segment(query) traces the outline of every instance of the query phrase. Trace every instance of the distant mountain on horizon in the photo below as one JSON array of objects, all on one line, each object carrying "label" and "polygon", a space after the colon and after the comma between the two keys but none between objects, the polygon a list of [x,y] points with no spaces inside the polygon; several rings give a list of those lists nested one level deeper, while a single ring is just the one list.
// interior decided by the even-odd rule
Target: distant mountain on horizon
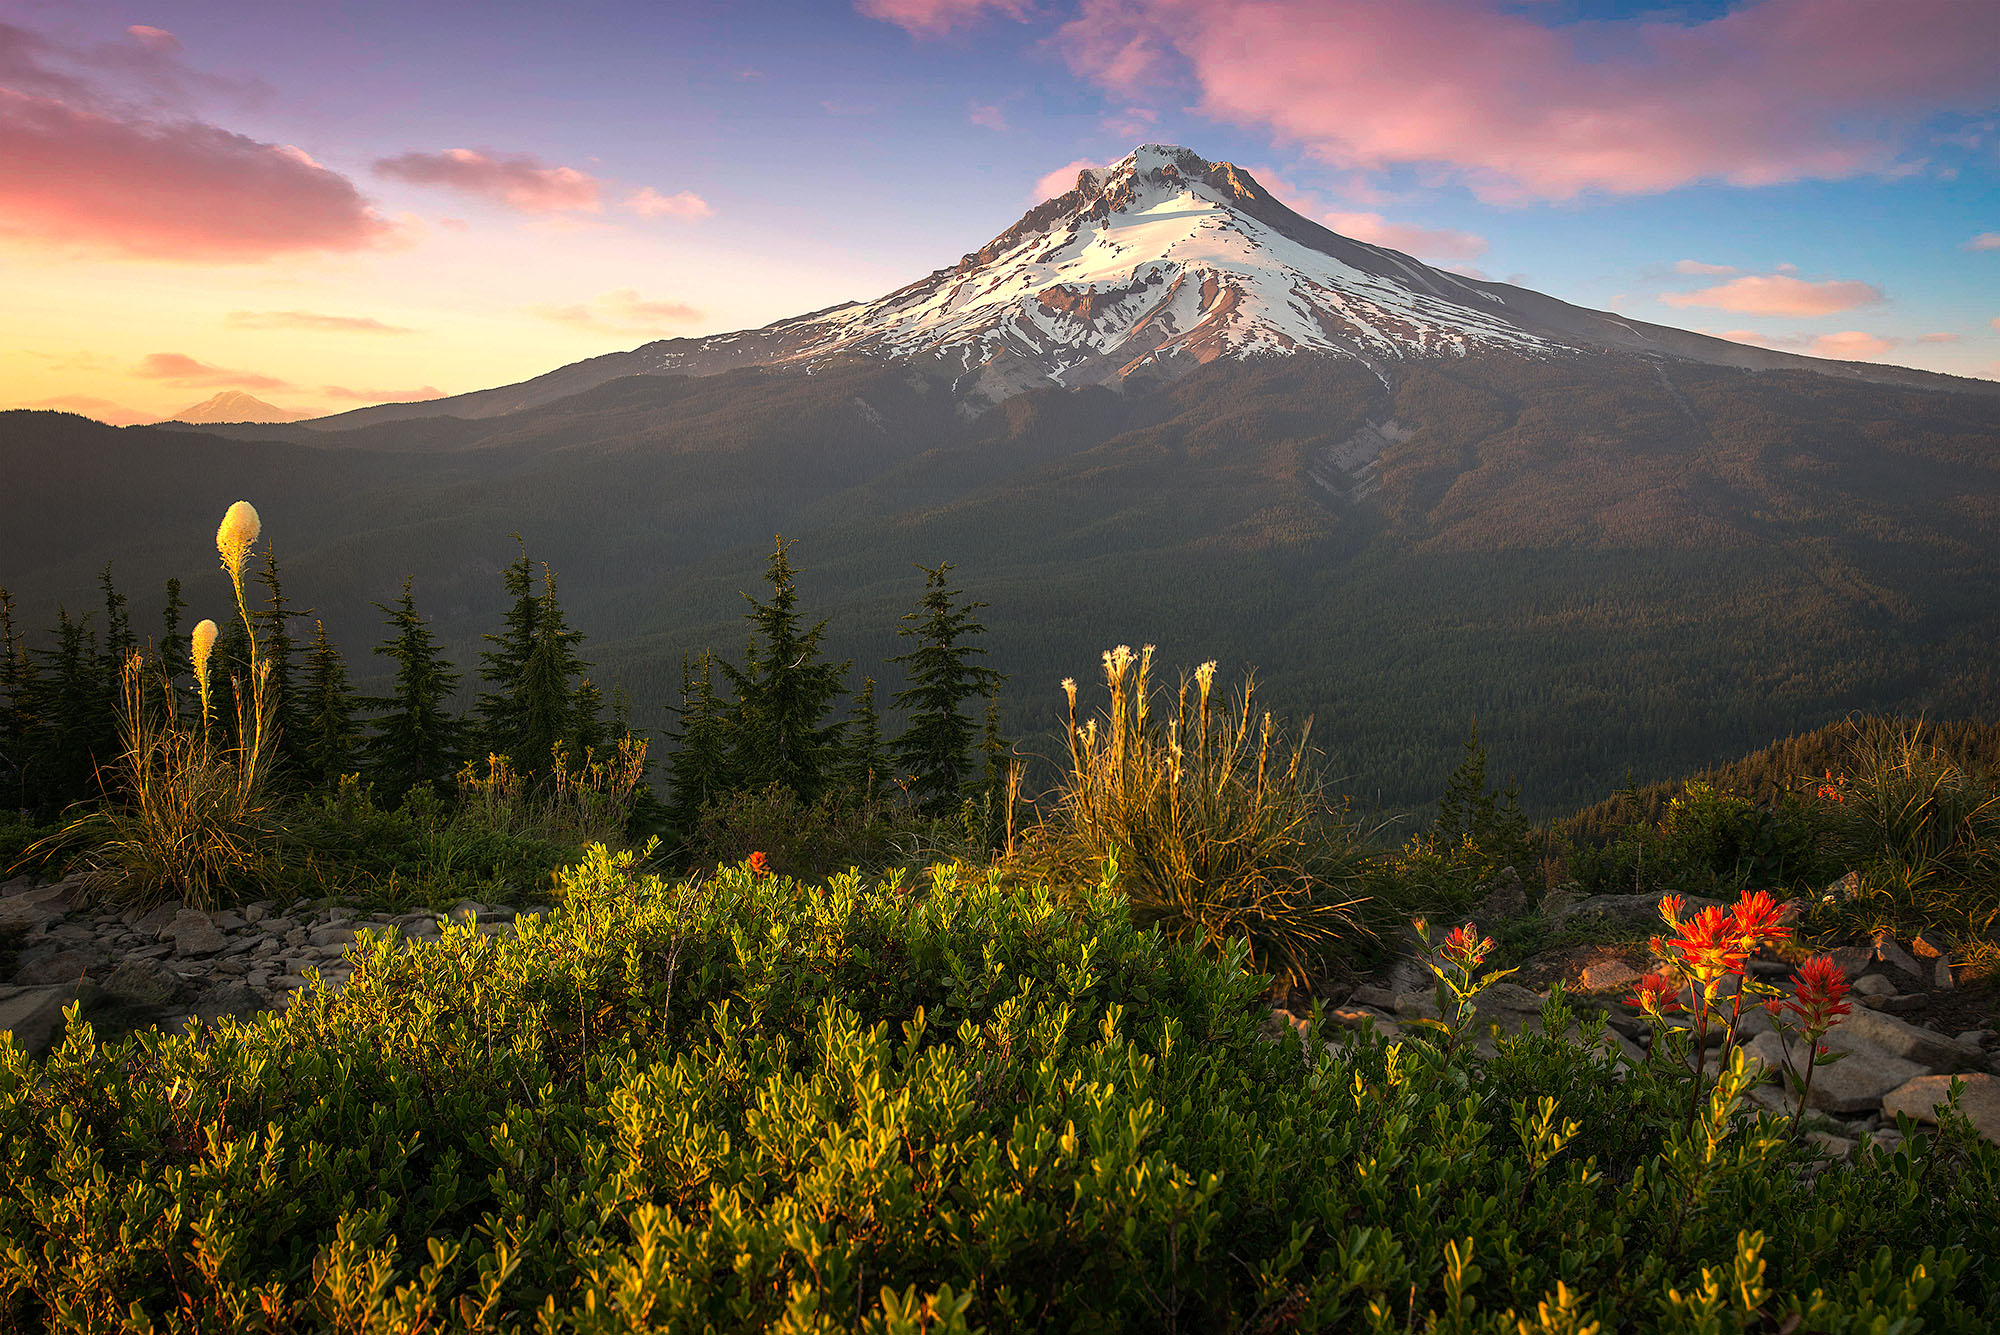
[{"label": "distant mountain on horizon", "polygon": [[178,422],[197,425],[242,423],[255,424],[288,423],[315,417],[313,413],[282,409],[242,391],[225,390],[163,419],[155,425]]},{"label": "distant mountain on horizon", "polygon": [[1288,208],[1239,165],[1208,160],[1181,146],[1144,144],[1108,169],[1084,169],[1072,189],[1037,206],[962,261],[872,301],[847,303],[750,330],[662,341],[564,366],[524,382],[421,402],[370,406],[312,421],[315,428],[335,429],[423,417],[485,418],[549,403],[625,375],[714,374],[753,365],[813,372],[841,359],[864,358],[944,372],[972,412],[1031,389],[1170,380],[1212,360],[1313,355],[1360,363],[1388,383],[1397,366],[1499,349],[1542,358],[1611,351],[1756,370],[1807,370],[1842,379],[2000,395],[2000,383],[1865,362],[1833,361],[1743,344],[1576,306],[1518,286],[1466,277],[1337,233]]}]

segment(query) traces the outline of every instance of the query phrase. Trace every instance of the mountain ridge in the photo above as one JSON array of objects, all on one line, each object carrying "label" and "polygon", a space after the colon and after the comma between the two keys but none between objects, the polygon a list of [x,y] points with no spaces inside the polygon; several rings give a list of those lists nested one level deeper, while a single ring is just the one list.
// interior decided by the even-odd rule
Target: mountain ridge
[{"label": "mountain ridge", "polygon": [[1217,356],[1322,355],[1358,360],[1389,385],[1399,363],[1500,347],[1546,355],[1609,349],[1752,370],[1807,370],[1836,378],[1956,392],[2000,394],[2000,383],[1864,362],[1837,362],[1743,344],[1581,307],[1526,288],[1453,274],[1398,251],[1345,237],[1293,211],[1235,163],[1209,161],[1180,146],[1148,144],[1106,169],[1083,169],[1071,190],[1043,202],[961,260],[871,301],[846,302],[742,331],[664,340],[562,366],[526,381],[420,403],[377,405],[311,421],[310,429],[330,431],[425,416],[490,417],[536,407],[626,375],[713,374],[755,364],[803,371],[847,355],[926,363],[954,370],[953,388],[975,412],[1032,387],[1168,379]]}]

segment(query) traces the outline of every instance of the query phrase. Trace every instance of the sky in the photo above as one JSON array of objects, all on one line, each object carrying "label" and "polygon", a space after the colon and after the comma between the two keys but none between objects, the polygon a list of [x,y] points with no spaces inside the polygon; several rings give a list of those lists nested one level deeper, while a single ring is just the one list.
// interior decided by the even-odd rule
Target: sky
[{"label": "sky", "polygon": [[1147,141],[1246,166],[1287,203],[1340,232],[1597,309],[1790,350],[2000,379],[2000,4],[1985,0],[1759,0],[1640,5],[1603,0],[604,0],[411,0],[300,5],[228,0],[0,0],[0,407],[64,408],[118,424],[156,420],[227,388],[310,414],[485,388],[658,338],[723,332],[890,291],[974,250],[1036,202]]}]

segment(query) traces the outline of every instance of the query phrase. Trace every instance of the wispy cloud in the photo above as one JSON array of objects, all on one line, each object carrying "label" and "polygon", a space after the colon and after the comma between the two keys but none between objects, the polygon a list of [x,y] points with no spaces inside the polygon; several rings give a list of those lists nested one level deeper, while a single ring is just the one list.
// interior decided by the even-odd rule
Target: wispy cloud
[{"label": "wispy cloud", "polygon": [[102,398],[84,395],[60,395],[22,403],[21,407],[76,413],[108,424],[120,426],[154,422],[159,414],[141,412]]},{"label": "wispy cloud", "polygon": [[991,14],[1018,19],[1026,18],[1032,10],[1026,0],[858,0],[856,9],[864,15],[894,23],[919,36],[937,36],[958,27],[969,25]]},{"label": "wispy cloud", "polygon": [[412,389],[355,388],[336,385],[325,385],[319,390],[323,397],[339,401],[372,404],[381,403],[422,401],[444,397],[444,392],[434,386],[426,385]]},{"label": "wispy cloud", "polygon": [[[1380,213],[1335,211],[1323,214],[1323,221],[1334,230],[1352,238],[1426,258],[1469,262],[1485,254],[1491,246],[1485,238],[1473,233],[1388,221]],[[1485,277],[1475,272],[1468,272],[1468,276]]]},{"label": "wispy cloud", "polygon": [[1672,266],[1675,273],[1685,275],[1710,276],[1724,276],[1735,275],[1741,271],[1735,266],[1706,263],[1691,259],[1680,259]]},{"label": "wispy cloud", "polygon": [[533,313],[548,320],[596,333],[639,335],[658,333],[670,328],[700,322],[706,314],[702,310],[680,302],[642,299],[634,289],[626,288],[606,292],[591,302],[568,305],[542,305],[530,308]]},{"label": "wispy cloud", "polygon": [[1708,180],[1751,186],[1887,171],[1925,120],[1939,113],[1990,109],[2000,33],[1990,5],[1957,0],[1756,0],[1695,21],[1650,16],[1561,25],[1539,22],[1532,7],[1485,0],[1087,0],[1055,39],[1077,72],[1117,92],[1194,84],[1203,115],[1265,129],[1338,166],[1432,165],[1454,170],[1486,198],[1505,201],[1569,198],[1585,191],[1647,194]]},{"label": "wispy cloud", "polygon": [[1872,360],[1887,354],[1898,346],[1898,340],[1859,331],[1844,331],[1817,336],[1807,347],[1811,355],[1840,360]]},{"label": "wispy cloud", "polygon": [[178,106],[197,77],[173,60],[180,46],[166,31],[139,25],[121,47],[82,50],[60,47],[21,27],[0,23],[0,226],[0,236],[64,251],[115,254],[170,261],[254,262],[301,251],[354,251],[394,241],[398,228],[375,211],[350,181],[295,147],[264,142],[197,118]]},{"label": "wispy cloud", "polygon": [[975,100],[968,104],[968,120],[974,125],[996,131],[1006,131],[1009,127],[1004,110],[999,104],[983,103]]},{"label": "wispy cloud", "polygon": [[1714,287],[1686,293],[1662,293],[1658,300],[1676,308],[1705,307],[1753,315],[1820,316],[1862,307],[1882,304],[1887,299],[1881,289],[1869,283],[1847,280],[1813,282],[1782,274],[1744,276]]},{"label": "wispy cloud", "polygon": [[1096,169],[1104,165],[1088,159],[1078,158],[1054,169],[1039,178],[1032,188],[1033,202],[1039,202],[1054,198],[1075,189],[1079,173],[1086,169]]},{"label": "wispy cloud", "polygon": [[633,191],[624,200],[624,207],[629,211],[644,217],[671,217],[685,219],[712,217],[715,211],[705,199],[691,191],[684,190],[668,195],[648,187]]},{"label": "wispy cloud", "polygon": [[247,391],[288,389],[293,387],[288,381],[264,374],[215,366],[181,353],[155,353],[147,355],[131,374],[187,388],[233,388]]},{"label": "wispy cloud", "polygon": [[1965,248],[1974,251],[1985,251],[2000,250],[2000,232],[1986,232],[1974,236],[1965,243]]},{"label": "wispy cloud", "polygon": [[239,310],[227,313],[223,322],[227,327],[254,330],[305,330],[319,332],[342,332],[384,334],[401,334],[413,332],[409,327],[388,324],[370,317],[347,316],[300,310],[280,311],[255,311]]},{"label": "wispy cloud", "polygon": [[413,151],[374,162],[376,174],[413,184],[439,187],[491,200],[523,212],[536,213],[575,211],[594,212],[600,209],[601,182],[576,168],[547,164],[528,154],[497,155],[484,149],[452,148],[437,153]]}]

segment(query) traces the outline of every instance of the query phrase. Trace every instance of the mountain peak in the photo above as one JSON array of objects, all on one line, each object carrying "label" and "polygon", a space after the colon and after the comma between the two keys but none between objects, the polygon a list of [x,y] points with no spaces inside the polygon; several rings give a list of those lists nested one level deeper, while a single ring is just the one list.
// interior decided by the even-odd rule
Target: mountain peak
[{"label": "mountain peak", "polygon": [[161,421],[197,424],[232,423],[280,423],[298,421],[314,415],[282,409],[239,390],[224,390]]}]

